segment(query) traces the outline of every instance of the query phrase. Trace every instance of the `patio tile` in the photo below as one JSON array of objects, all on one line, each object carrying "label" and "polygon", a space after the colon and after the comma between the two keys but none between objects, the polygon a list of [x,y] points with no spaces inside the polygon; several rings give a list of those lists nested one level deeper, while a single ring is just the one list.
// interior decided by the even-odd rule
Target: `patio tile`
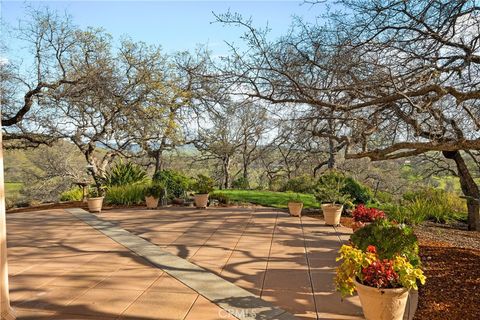
[{"label": "patio tile", "polygon": [[188,313],[185,320],[230,320],[238,319],[226,311],[219,307],[202,296],[198,296],[197,300],[195,301],[193,306]]},{"label": "patio tile", "polygon": [[118,289],[141,290],[145,290],[149,287],[161,276],[163,272],[159,269],[147,268],[135,268],[131,267],[133,268],[128,268],[119,270],[111,274],[111,275],[100,282],[94,287],[97,289]]},{"label": "patio tile", "polygon": [[94,288],[87,291],[76,299],[69,303],[68,308],[68,313],[75,314],[80,314],[100,316],[103,315],[110,317],[119,315],[133,303],[142,293],[143,291],[129,290],[98,289]]},{"label": "patio tile", "polygon": [[346,297],[342,299],[340,293],[336,292],[321,292],[315,294],[315,300],[318,312],[323,313],[327,313],[341,315],[345,315],[362,316],[362,310],[360,302],[358,297]]},{"label": "patio tile", "polygon": [[336,272],[327,270],[325,271],[315,270],[310,272],[313,285],[315,292],[334,292],[335,290],[335,286],[334,281],[335,273]]},{"label": "patio tile", "polygon": [[170,292],[148,291],[143,294],[124,312],[120,318],[137,318],[150,319],[173,320],[184,319],[199,294],[195,293],[186,293]]},{"label": "patio tile", "polygon": [[[34,295],[27,299],[18,303],[18,307],[26,309],[42,310],[51,311],[61,312],[66,310],[69,303],[83,294],[88,289],[82,288],[70,288],[50,286],[44,290],[37,291]],[[17,306],[17,303],[14,305]]]},{"label": "patio tile", "polygon": [[193,290],[173,277],[165,273],[154,282],[148,289],[148,291],[157,291],[177,293],[190,293],[194,292]]},{"label": "patio tile", "polygon": [[307,270],[291,270],[285,269],[277,270],[279,269],[271,270],[267,270],[264,285],[264,290],[289,290],[299,292],[311,292],[311,287],[309,275]]},{"label": "patio tile", "polygon": [[268,290],[262,292],[262,299],[266,300],[281,306],[286,310],[294,314],[296,318],[303,319],[317,319],[317,313],[315,308],[315,304],[312,293],[306,293],[293,291],[277,290]]}]

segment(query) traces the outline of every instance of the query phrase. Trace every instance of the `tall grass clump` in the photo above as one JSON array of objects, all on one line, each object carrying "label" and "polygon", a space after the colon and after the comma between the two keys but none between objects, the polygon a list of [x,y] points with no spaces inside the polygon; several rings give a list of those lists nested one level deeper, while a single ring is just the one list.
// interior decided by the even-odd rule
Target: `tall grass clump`
[{"label": "tall grass clump", "polygon": [[106,194],[105,198],[105,202],[109,204],[120,205],[133,205],[140,204],[144,203],[145,194],[146,190],[146,185],[140,185],[134,184],[136,185],[113,186],[108,188]]},{"label": "tall grass clump", "polygon": [[148,179],[147,172],[138,165],[131,162],[124,163],[123,161],[119,161],[107,172],[104,181],[104,185],[109,187],[114,186],[122,186],[138,184],[144,184]]}]

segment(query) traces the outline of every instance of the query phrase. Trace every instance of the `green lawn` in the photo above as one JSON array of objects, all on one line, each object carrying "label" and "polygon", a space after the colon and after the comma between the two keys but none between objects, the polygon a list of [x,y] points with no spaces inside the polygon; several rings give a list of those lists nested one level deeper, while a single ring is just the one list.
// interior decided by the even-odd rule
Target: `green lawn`
[{"label": "green lawn", "polygon": [[[228,196],[231,201],[236,202],[243,202],[255,204],[265,206],[279,208],[286,208],[289,200],[295,194],[283,192],[262,191],[252,190],[217,190],[212,193],[215,194],[222,194]],[[320,204],[316,200],[314,196],[310,194],[298,194],[303,203],[305,208],[319,208]]]}]

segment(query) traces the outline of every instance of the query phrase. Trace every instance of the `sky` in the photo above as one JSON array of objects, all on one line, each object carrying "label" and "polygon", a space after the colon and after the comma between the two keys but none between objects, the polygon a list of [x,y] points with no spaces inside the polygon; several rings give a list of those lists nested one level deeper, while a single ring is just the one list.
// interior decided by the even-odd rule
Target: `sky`
[{"label": "sky", "polygon": [[[237,12],[253,19],[255,26],[264,27],[268,25],[271,29],[271,38],[278,37],[287,31],[294,15],[302,17],[308,21],[313,21],[321,12],[321,6],[314,6],[298,1],[279,0],[273,1],[8,1],[0,0],[2,22],[12,26],[18,25],[18,20],[25,18],[27,6],[31,6],[35,8],[48,7],[61,13],[66,12],[72,16],[75,24],[83,28],[88,26],[101,27],[118,39],[125,34],[134,40],[146,42],[150,44],[160,44],[166,53],[172,53],[176,51],[192,50],[199,44],[207,44],[214,55],[224,55],[228,53],[225,41],[241,45],[239,37],[242,33],[241,29],[216,23],[212,23],[215,19],[213,13]],[[12,48],[18,44],[15,39],[6,39]],[[7,55],[18,54],[19,50],[11,50]]]}]

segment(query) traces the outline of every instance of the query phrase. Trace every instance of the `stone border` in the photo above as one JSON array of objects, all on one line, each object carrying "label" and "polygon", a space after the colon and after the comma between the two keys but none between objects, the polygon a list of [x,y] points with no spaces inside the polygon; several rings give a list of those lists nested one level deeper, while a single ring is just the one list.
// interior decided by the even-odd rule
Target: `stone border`
[{"label": "stone border", "polygon": [[103,220],[92,214],[82,209],[76,208],[64,210],[106,235],[108,237],[130,250],[164,271],[237,318],[241,320],[292,320],[296,319],[293,315],[249,292],[200,267],[162,249],[158,246],[126,230],[119,227],[113,223]]}]

